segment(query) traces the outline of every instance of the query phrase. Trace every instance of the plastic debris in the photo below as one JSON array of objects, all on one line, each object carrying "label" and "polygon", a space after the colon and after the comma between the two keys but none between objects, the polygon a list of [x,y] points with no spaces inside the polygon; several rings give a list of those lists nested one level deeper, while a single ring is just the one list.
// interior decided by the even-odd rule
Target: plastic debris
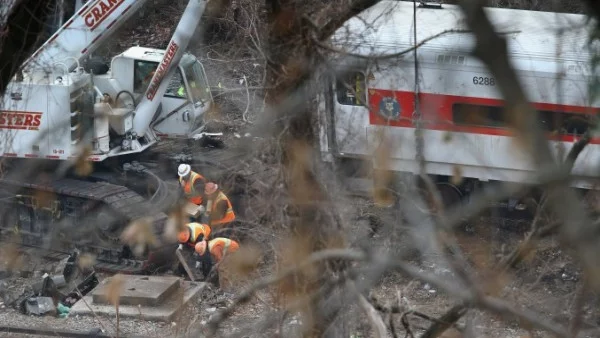
[{"label": "plastic debris", "polygon": [[56,308],[58,312],[58,314],[60,318],[67,318],[70,311],[70,307],[68,307],[62,304],[63,303],[58,303],[57,307]]},{"label": "plastic debris", "polygon": [[54,300],[50,297],[31,297],[26,300],[25,304],[26,314],[30,314],[42,316],[48,314],[53,314],[56,312],[56,308],[54,305]]}]

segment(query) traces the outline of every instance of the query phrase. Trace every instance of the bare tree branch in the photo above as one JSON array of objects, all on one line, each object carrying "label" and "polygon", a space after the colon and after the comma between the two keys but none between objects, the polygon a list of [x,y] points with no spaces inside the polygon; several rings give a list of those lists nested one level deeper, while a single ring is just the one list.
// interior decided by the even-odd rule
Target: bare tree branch
[{"label": "bare tree branch", "polygon": [[0,94],[3,94],[9,82],[22,64],[32,53],[40,36],[46,27],[45,23],[50,14],[52,9],[56,6],[56,1],[21,0],[17,2],[12,9],[6,23],[6,26],[1,28],[3,31],[0,35]]},{"label": "bare tree branch", "polygon": [[384,338],[388,337],[387,330],[386,326],[378,312],[375,309],[365,298],[361,293],[357,293],[358,302],[360,307],[362,308],[370,322],[374,332],[374,336],[378,338]]},{"label": "bare tree branch", "polygon": [[[528,149],[537,168],[541,169],[556,166],[555,162],[545,135],[539,124],[538,113],[529,103],[519,79],[510,65],[506,40],[496,33],[483,8],[485,1],[466,1],[462,0],[459,4],[466,16],[467,23],[474,32],[477,42],[473,53],[484,62],[495,77],[510,114],[509,119],[518,133],[517,137],[521,139]],[[600,272],[597,259],[600,254],[600,248],[597,244],[597,234],[589,225],[591,224],[582,206],[578,202],[574,193],[567,184],[548,185],[549,202],[555,212],[564,222],[561,228],[566,241],[575,247],[578,256],[595,286],[600,287]]]}]

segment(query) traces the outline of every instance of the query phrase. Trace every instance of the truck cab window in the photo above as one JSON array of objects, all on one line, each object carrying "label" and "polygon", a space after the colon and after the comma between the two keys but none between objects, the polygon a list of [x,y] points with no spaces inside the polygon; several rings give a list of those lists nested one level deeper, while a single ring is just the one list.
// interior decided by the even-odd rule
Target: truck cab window
[{"label": "truck cab window", "polygon": [[336,85],[336,95],[338,103],[344,105],[361,106],[366,104],[366,86],[364,73],[360,72],[348,72],[345,76],[337,78]]},{"label": "truck cab window", "polygon": [[146,90],[158,66],[158,62],[154,62],[138,60],[134,60],[134,93],[139,94],[143,94]]},{"label": "truck cab window", "polygon": [[[134,93],[139,94],[143,94],[147,89],[159,63],[150,61],[134,60]],[[164,95],[169,97],[186,98],[186,93],[185,87],[180,69],[178,68],[171,79]]]},{"label": "truck cab window", "polygon": [[203,69],[200,63],[196,61],[183,66],[184,71],[187,82],[189,86],[190,93],[190,97],[194,103],[201,102],[206,102],[210,101],[210,89]]},{"label": "truck cab window", "polygon": [[186,98],[187,91],[186,90],[185,85],[183,81],[183,77],[179,68],[177,68],[170,81],[164,96],[182,98]]}]

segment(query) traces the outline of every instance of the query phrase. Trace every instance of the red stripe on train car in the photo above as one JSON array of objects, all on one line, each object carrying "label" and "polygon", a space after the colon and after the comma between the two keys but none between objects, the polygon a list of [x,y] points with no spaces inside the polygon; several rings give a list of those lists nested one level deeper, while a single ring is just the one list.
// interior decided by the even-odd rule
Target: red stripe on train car
[{"label": "red stripe on train car", "polygon": [[8,157],[15,157],[18,155],[15,153],[4,153],[3,156]]},{"label": "red stripe on train car", "polygon": [[24,156],[27,158],[38,158],[39,156],[35,154],[25,154]]},{"label": "red stripe on train car", "polygon": [[46,158],[51,159],[58,159],[61,157],[59,156],[51,155],[47,155]]},{"label": "red stripe on train car", "polygon": [[[421,105],[422,119],[426,124],[426,128],[430,130],[447,131],[500,136],[514,136],[514,132],[509,129],[500,127],[458,125],[454,123],[452,107],[455,104],[465,104],[500,107],[504,104],[504,100],[428,93],[419,93],[419,101]],[[394,91],[382,89],[369,88],[369,104],[371,108],[369,114],[369,124],[374,125],[380,125],[396,127],[415,128],[411,121],[414,108],[415,97],[414,92],[404,91]],[[600,114],[600,108],[595,108],[580,106],[532,102],[533,107],[538,110],[560,112],[576,114]],[[390,97],[395,98],[400,106],[400,114],[398,119],[388,119],[379,113],[382,100]],[[581,137],[570,135],[558,136],[548,135],[549,140],[560,140],[566,142],[573,142]],[[592,138],[591,143],[600,145],[600,138]]]}]

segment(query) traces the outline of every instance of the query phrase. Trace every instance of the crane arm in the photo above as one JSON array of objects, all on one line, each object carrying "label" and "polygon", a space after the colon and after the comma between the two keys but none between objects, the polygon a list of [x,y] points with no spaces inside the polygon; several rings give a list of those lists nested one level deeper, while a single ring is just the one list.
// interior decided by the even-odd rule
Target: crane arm
[{"label": "crane arm", "polygon": [[170,80],[191,40],[195,31],[199,24],[206,6],[207,0],[189,0],[184,12],[169,43],[165,53],[155,72],[145,93],[137,107],[133,123],[133,130],[138,137],[142,137],[148,129],[155,111],[157,110],[162,98],[166,91]]},{"label": "crane arm", "polygon": [[109,38],[125,22],[145,4],[148,0],[92,0],[84,5],[37,50],[24,64],[24,70],[34,67],[51,67],[55,62],[60,62],[66,65],[71,72],[81,59],[88,55]]}]

